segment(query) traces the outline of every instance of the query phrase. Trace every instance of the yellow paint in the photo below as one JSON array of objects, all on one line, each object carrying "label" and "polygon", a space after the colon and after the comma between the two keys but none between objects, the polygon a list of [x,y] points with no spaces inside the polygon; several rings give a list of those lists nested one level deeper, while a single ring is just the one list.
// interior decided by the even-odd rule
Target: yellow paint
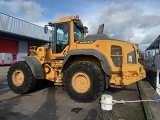
[{"label": "yellow paint", "polygon": [[55,75],[55,73],[54,69],[50,68],[52,67],[47,64],[44,64],[43,66],[45,75],[45,79],[47,79],[51,81],[54,81],[55,76],[54,78]]},{"label": "yellow paint", "polygon": [[110,81],[110,85],[115,86],[122,86],[122,75],[120,74],[114,74],[116,73],[112,74]]},{"label": "yellow paint", "polygon": [[12,79],[14,84],[17,86],[21,86],[23,84],[24,80],[24,75],[22,71],[20,70],[16,70],[12,75]]},{"label": "yellow paint", "polygon": [[123,64],[122,69],[122,74],[123,82],[122,80],[123,84],[124,85],[128,85],[140,80],[144,79],[146,76],[146,72],[144,70],[142,65],[140,64]]},{"label": "yellow paint", "polygon": [[45,63],[46,59],[46,47],[42,46],[40,47],[39,47],[35,50],[33,49],[29,50],[37,55],[35,57],[39,60],[41,64]]},{"label": "yellow paint", "polygon": [[[62,82],[63,74],[61,71],[63,62],[62,58],[66,57],[69,51],[74,50],[84,50],[91,49],[96,50],[103,54],[106,58],[108,61],[109,65],[111,68],[112,74],[110,77],[110,85],[113,86],[119,86],[128,85],[145,78],[145,72],[143,68],[138,62],[139,55],[137,52],[137,46],[131,43],[118,40],[114,40],[110,39],[106,40],[102,40],[90,41],[89,43],[85,43],[85,39],[83,43],[78,43],[80,42],[74,40],[74,21],[79,19],[78,17],[74,16],[69,16],[61,18],[57,21],[49,22],[50,26],[52,23],[52,25],[60,23],[68,22],[70,27],[69,36],[70,36],[69,45],[67,45],[61,53],[53,53],[51,48],[49,49],[43,46],[39,47],[35,50],[30,50],[36,54],[36,56],[35,56],[40,62],[44,68],[45,77],[45,79],[51,80],[55,82],[56,83],[60,83]],[[80,75],[83,73],[77,73],[72,79],[73,83],[71,84],[73,85],[75,90],[82,93],[89,89],[89,79],[86,74]],[[89,61],[96,65],[101,69],[103,74],[104,74],[103,68],[102,67],[99,61],[96,57],[92,56],[88,56],[82,55],[84,56],[77,56],[72,58],[68,63],[70,65],[76,62],[81,61]],[[133,51],[136,51],[136,64],[127,64],[127,59],[128,61],[127,54]],[[118,52],[112,56],[111,51],[114,50],[110,47],[114,45],[115,46],[119,46],[122,51],[122,55]],[[113,63],[112,57],[116,57],[118,59],[122,58],[122,66],[116,67],[114,61]],[[51,72],[47,73],[48,69],[44,67],[49,67]],[[80,79],[82,79],[83,82],[84,80],[85,85],[83,86]],[[83,35],[86,37],[86,34]],[[82,86],[80,87],[77,86]]]},{"label": "yellow paint", "polygon": [[88,91],[90,87],[90,85],[91,83],[89,78],[87,74],[80,72],[76,73],[72,78],[71,83],[74,90],[79,93],[84,93]]}]

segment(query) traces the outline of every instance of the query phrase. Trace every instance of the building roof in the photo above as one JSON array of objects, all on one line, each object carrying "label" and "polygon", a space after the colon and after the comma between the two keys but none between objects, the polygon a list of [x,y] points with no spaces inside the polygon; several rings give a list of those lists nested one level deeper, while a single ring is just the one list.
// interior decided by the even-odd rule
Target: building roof
[{"label": "building roof", "polygon": [[146,50],[159,49],[160,41],[160,35],[146,48]]},{"label": "building roof", "polygon": [[1,17],[0,24],[0,37],[4,37],[8,34],[12,35],[16,38],[18,37],[25,38],[27,39],[28,37],[31,41],[32,38],[32,40],[36,40],[40,41],[47,42],[49,41],[49,37],[51,37],[51,31],[49,31],[46,35],[44,32],[44,28],[37,25],[31,23],[14,17],[1,13],[0,14],[0,19]]}]

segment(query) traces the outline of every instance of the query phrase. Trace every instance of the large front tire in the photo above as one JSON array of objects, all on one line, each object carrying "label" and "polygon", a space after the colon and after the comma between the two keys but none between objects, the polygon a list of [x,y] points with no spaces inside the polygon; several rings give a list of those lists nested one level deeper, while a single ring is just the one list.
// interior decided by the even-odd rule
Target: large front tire
[{"label": "large front tire", "polygon": [[78,62],[72,65],[65,71],[63,79],[65,89],[68,95],[74,100],[80,102],[91,102],[95,100],[100,97],[104,89],[105,84],[104,81],[104,77],[100,69],[95,65],[89,62],[85,61],[80,61],[82,62]]},{"label": "large front tire", "polygon": [[14,92],[18,94],[23,94],[29,91],[33,90],[33,87],[34,89],[37,83],[37,80],[35,79],[29,66],[25,61],[20,61],[18,62],[17,62],[10,67],[8,72],[7,79],[9,88]]}]

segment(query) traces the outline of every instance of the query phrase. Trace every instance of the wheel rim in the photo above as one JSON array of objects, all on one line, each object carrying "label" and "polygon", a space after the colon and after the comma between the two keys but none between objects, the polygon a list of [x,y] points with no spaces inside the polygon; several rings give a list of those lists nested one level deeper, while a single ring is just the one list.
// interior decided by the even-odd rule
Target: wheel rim
[{"label": "wheel rim", "polygon": [[13,83],[17,86],[19,86],[23,84],[24,80],[24,75],[22,71],[21,70],[17,70],[13,73],[12,77]]},{"label": "wheel rim", "polygon": [[72,86],[74,90],[80,93],[84,93],[88,91],[90,87],[90,79],[87,74],[80,72],[76,73],[72,78]]}]

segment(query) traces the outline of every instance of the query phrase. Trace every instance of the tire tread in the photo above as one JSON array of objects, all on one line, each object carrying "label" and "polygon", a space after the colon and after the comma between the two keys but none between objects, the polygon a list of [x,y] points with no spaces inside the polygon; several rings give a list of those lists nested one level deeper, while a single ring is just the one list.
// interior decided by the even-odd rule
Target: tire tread
[{"label": "tire tread", "polygon": [[[104,89],[105,84],[104,81],[104,77],[99,67],[92,63],[87,61],[81,61],[79,62],[78,62],[74,64],[71,65],[64,73],[63,81],[65,88],[65,89],[67,93],[70,97],[72,99],[79,102],[85,102],[83,103],[90,102],[91,102],[95,100],[100,97],[100,96],[102,93]],[[78,65],[82,65],[86,66],[95,71],[96,76],[97,74],[98,80],[98,84],[99,88],[93,88],[97,90],[98,91],[93,90],[91,94],[90,92],[90,96],[84,96],[88,99],[83,98],[85,97],[79,93],[77,93],[77,95],[82,97],[82,99],[78,99],[81,98],[73,95],[72,96],[70,92],[74,92],[74,91],[71,87],[67,86],[68,84],[68,77],[67,73],[68,75],[70,70],[71,69],[76,66],[80,66]],[[96,95],[93,95],[94,94]]]},{"label": "tire tread", "polygon": [[[7,77],[8,85],[10,89],[14,92],[18,94],[23,94],[28,92],[34,89],[37,83],[37,80],[35,79],[29,66],[25,61],[20,61],[18,62],[17,62],[11,65],[8,72]],[[13,81],[12,80],[12,75],[15,70],[17,70],[17,69],[21,70],[24,74],[25,77],[24,80],[23,84],[20,86],[18,86],[14,85]]]}]

